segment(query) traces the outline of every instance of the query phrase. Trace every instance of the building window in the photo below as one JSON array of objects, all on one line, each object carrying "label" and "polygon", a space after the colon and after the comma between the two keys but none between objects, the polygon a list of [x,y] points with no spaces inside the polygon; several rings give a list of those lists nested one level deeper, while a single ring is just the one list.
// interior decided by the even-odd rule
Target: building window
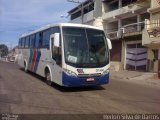
[{"label": "building window", "polygon": [[93,3],[89,5],[84,8],[84,14],[88,13],[89,12],[94,10],[94,3]]},{"label": "building window", "polygon": [[126,6],[130,4],[132,4],[138,1],[136,0],[122,0],[122,7]]},{"label": "building window", "polygon": [[[94,2],[90,3],[84,4],[83,13],[86,14],[89,12],[94,10]],[[75,11],[71,11],[73,12],[69,14],[71,14],[71,20],[72,20],[81,16],[82,16],[82,11],[81,10],[82,6],[80,6],[81,7],[79,11],[78,8],[79,10],[79,6],[76,10],[75,8]]]},{"label": "building window", "polygon": [[118,9],[119,8],[118,3],[119,2],[113,2],[113,3],[109,5],[109,10],[107,11],[112,11]]},{"label": "building window", "polygon": [[81,11],[79,11],[71,15],[71,20],[72,20],[81,16]]}]

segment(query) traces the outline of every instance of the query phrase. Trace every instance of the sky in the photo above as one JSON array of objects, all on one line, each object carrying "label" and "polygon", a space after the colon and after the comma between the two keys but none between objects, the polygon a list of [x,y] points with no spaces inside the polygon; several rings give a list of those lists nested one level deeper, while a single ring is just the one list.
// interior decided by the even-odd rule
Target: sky
[{"label": "sky", "polygon": [[[69,16],[68,18],[64,17],[60,17],[62,16],[66,16],[68,15],[67,12],[76,6],[78,5],[76,3],[68,2],[66,1],[68,0],[0,0],[0,44],[5,44],[9,47],[13,47],[17,45],[18,44],[18,40],[21,34],[32,31],[48,24],[51,24],[65,22],[69,21]],[[84,0],[79,0],[80,2]]]}]

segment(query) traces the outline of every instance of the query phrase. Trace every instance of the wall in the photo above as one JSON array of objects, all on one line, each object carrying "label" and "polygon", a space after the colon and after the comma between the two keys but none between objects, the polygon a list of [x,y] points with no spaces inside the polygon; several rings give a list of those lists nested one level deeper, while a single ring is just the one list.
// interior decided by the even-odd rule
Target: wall
[{"label": "wall", "polygon": [[158,72],[158,60],[159,59],[155,58],[154,53],[152,48],[148,48],[147,55],[148,62],[147,69],[149,72]]},{"label": "wall", "polygon": [[95,26],[103,29],[103,21],[101,17],[97,17],[99,18],[94,19],[93,26]]},{"label": "wall", "polygon": [[[99,22],[99,17],[103,16],[102,15],[102,1],[98,0],[95,0],[94,10],[89,12],[85,14],[84,13],[83,19],[83,23],[86,24],[91,22],[89,21],[95,21],[93,20],[98,19]],[[73,23],[82,23],[82,16],[79,17],[74,19],[68,22]],[[103,21],[101,20],[100,20],[101,22]],[[101,24],[100,26],[102,26]],[[97,24],[96,25],[97,27]]]},{"label": "wall", "polygon": [[158,72],[158,61],[156,56],[156,60],[154,55],[153,50],[156,50],[160,48],[159,45],[160,47],[160,37],[156,36],[156,37],[152,35],[156,33],[157,32],[153,32],[153,28],[155,28],[160,27],[159,20],[158,20],[160,17],[160,3],[158,3],[158,1],[160,2],[160,0],[151,0],[151,8],[148,9],[148,11],[150,14],[150,20],[145,20],[145,24],[146,24],[144,31],[143,29],[142,44],[147,47],[148,47],[148,71],[153,72]]},{"label": "wall", "polygon": [[[142,45],[154,48],[157,47],[159,47],[158,42],[160,45],[160,41],[159,43],[160,40],[160,37],[151,37],[153,36],[149,37],[149,35],[146,29],[144,29],[142,33],[143,33],[142,38]],[[156,44],[151,44],[151,43],[155,43]]]},{"label": "wall", "polygon": [[[159,5],[160,1],[160,0],[151,0],[151,8],[154,8],[159,7],[160,3]],[[158,2],[159,2],[159,3],[158,4]]]},{"label": "wall", "polygon": [[94,7],[95,11],[94,9],[94,15],[92,15],[96,18],[103,16],[102,15],[102,1],[100,0],[95,0],[95,9]]},{"label": "wall", "polygon": [[107,33],[111,32],[118,31],[118,21],[117,21],[110,23],[104,22],[104,29]]},{"label": "wall", "polygon": [[[94,15],[94,11],[90,11],[89,13],[85,14],[84,13],[83,19],[83,23],[86,23],[90,21],[94,20],[93,13]],[[82,23],[82,17],[81,16],[77,18],[70,21],[68,22],[73,23]]]},{"label": "wall", "polygon": [[[116,16],[125,18],[127,15],[127,19],[129,15],[130,16],[140,12],[140,11],[144,11],[144,9],[146,9],[150,7],[150,1],[148,0],[145,2],[143,2],[136,5],[136,4],[132,6],[132,5],[129,5],[115,10],[108,12],[104,12],[103,15],[103,19],[108,20],[113,19],[113,17],[117,17]],[[131,8],[129,7],[131,6]]]}]

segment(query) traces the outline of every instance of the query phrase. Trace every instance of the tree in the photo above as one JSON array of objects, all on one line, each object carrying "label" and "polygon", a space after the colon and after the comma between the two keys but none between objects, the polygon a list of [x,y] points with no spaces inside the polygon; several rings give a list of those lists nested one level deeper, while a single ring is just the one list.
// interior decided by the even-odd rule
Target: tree
[{"label": "tree", "polygon": [[0,56],[3,57],[7,55],[8,53],[8,47],[4,44],[0,44]]}]

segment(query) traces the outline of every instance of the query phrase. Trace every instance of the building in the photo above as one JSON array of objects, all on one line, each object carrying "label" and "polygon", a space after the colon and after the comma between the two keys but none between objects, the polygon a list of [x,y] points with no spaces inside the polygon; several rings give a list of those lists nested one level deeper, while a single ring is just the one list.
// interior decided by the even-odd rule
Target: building
[{"label": "building", "polygon": [[151,0],[151,8],[148,9],[148,11],[150,14],[150,19],[145,20],[145,29],[143,31],[143,35],[142,44],[148,48],[148,58],[147,56],[148,62],[148,71],[153,72],[158,72],[159,74],[159,79],[160,77],[160,0]]},{"label": "building", "polygon": [[[113,47],[111,51],[111,65],[113,70],[117,71],[121,69],[134,70],[139,70],[146,71],[147,67],[147,48],[143,47],[142,44],[142,31],[144,27],[144,23],[145,19],[149,19],[150,15],[147,11],[148,8],[150,8],[150,0],[97,0],[87,0],[81,4],[70,11],[68,12],[71,17],[71,21],[70,22],[76,23],[80,23],[92,25],[99,27],[102,27],[105,31],[107,36],[111,39]],[[93,8],[89,10],[91,3]],[[88,11],[89,12],[83,12],[87,10],[84,9],[89,9]]]},{"label": "building", "polygon": [[68,12],[68,13],[70,16],[70,22],[73,23],[80,23],[84,24],[91,25],[103,28],[103,23],[101,15],[102,17],[102,2],[99,0],[86,0],[86,1],[82,3]]}]

